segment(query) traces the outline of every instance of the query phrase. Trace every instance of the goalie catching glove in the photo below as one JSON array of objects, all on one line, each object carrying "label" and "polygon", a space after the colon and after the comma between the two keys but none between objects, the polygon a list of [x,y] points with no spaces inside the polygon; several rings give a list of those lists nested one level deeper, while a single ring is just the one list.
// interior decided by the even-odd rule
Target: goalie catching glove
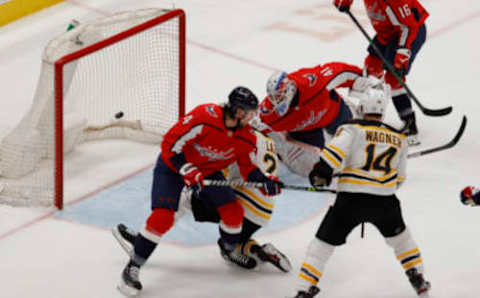
[{"label": "goalie catching glove", "polygon": [[467,186],[462,190],[460,194],[461,202],[466,205],[475,206],[479,206],[480,204],[480,189],[472,186]]},{"label": "goalie catching glove", "polygon": [[260,169],[257,168],[250,173],[248,177],[248,181],[255,182],[259,182],[263,183],[263,185],[260,189],[260,190],[264,195],[268,196],[272,196],[277,195],[281,193],[281,188],[283,187],[283,183],[275,176],[271,175],[267,175],[267,176],[262,173]]},{"label": "goalie catching glove", "polygon": [[320,159],[320,161],[315,164],[312,170],[309,174],[309,180],[311,185],[316,188],[321,188],[330,185],[332,178],[333,171],[331,167],[322,159]]}]

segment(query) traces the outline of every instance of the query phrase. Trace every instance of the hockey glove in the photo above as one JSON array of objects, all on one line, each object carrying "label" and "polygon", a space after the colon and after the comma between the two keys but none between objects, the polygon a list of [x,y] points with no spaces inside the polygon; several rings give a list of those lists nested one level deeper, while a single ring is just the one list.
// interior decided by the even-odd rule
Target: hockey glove
[{"label": "hockey glove", "polygon": [[320,161],[315,164],[312,170],[309,174],[309,180],[311,185],[316,188],[320,188],[322,187],[329,186],[331,182],[332,178],[333,171],[332,169],[324,160],[320,159]]},{"label": "hockey glove", "polygon": [[475,206],[479,206],[480,204],[480,189],[476,188],[472,186],[467,186],[462,190],[460,194],[461,202],[466,205]]},{"label": "hockey glove", "polygon": [[191,163],[186,163],[180,168],[179,172],[183,177],[184,182],[187,187],[191,187],[196,191],[200,191],[203,187],[203,182],[204,178],[203,175],[197,167]]},{"label": "hockey glove", "polygon": [[261,171],[257,168],[250,173],[248,177],[248,181],[256,182],[260,182],[264,184],[261,188],[259,188],[262,193],[263,194],[267,196],[272,196],[277,195],[281,193],[281,187],[283,187],[283,183],[276,177],[272,175],[265,176]]},{"label": "hockey glove", "polygon": [[411,57],[411,53],[410,49],[404,48],[401,48],[397,49],[396,54],[394,58],[394,67],[399,75],[401,77],[405,76],[408,70],[410,57]]},{"label": "hockey glove", "polygon": [[335,7],[341,12],[344,12],[349,11],[351,5],[353,1],[354,0],[334,0],[333,2]]},{"label": "hockey glove", "polygon": [[277,195],[281,193],[281,188],[283,185],[283,183],[279,181],[278,177],[272,175],[268,175],[264,181],[264,185],[260,190],[264,195],[269,196],[273,196]]}]

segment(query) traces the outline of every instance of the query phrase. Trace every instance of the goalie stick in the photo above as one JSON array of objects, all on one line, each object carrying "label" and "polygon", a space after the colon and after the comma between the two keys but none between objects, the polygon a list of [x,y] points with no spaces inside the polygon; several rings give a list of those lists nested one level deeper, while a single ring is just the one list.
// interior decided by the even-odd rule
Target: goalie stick
[{"label": "goalie stick", "polygon": [[[242,186],[247,187],[260,188],[264,186],[264,183],[258,182],[231,181],[219,180],[204,180],[204,185],[209,186]],[[286,189],[303,191],[314,192],[325,192],[336,193],[336,190],[332,189],[316,188],[311,186],[289,185],[284,184],[281,188]]]},{"label": "goalie stick", "polygon": [[408,94],[414,101],[420,109],[425,115],[432,116],[443,116],[449,114],[452,110],[452,106],[440,109],[430,109],[422,105],[420,101],[416,97],[407,85],[398,74],[395,70],[393,66],[387,61],[381,52],[378,48],[373,42],[371,38],[355,17],[351,12],[347,10],[346,12],[354,23],[362,33],[369,42],[369,43],[388,69],[391,73],[392,72],[400,84],[404,87]]},{"label": "goalie stick", "polygon": [[463,134],[467,123],[467,117],[464,115],[459,129],[453,139],[451,140],[447,143],[443,145],[431,148],[408,154],[408,158],[413,158],[421,156],[440,151],[448,149],[453,147],[456,145]]}]

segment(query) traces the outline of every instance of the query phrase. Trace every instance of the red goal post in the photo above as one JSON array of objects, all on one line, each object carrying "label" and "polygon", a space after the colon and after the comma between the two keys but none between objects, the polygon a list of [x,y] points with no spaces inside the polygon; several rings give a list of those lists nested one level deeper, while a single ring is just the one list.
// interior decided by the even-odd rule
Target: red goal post
[{"label": "red goal post", "polygon": [[[16,128],[3,140],[0,149],[4,161],[0,162],[0,173],[6,182],[1,182],[3,196],[12,197],[9,202],[14,202],[17,195],[26,202],[20,205],[37,205],[28,196],[45,196],[44,200],[51,200],[58,209],[63,209],[65,155],[78,144],[92,140],[122,138],[157,144],[161,142],[161,135],[185,113],[185,14],[184,10],[143,9],[136,11],[120,13],[83,24],[51,41],[44,51],[41,75],[31,109]],[[51,168],[53,184],[44,174],[34,175],[39,167]]]}]

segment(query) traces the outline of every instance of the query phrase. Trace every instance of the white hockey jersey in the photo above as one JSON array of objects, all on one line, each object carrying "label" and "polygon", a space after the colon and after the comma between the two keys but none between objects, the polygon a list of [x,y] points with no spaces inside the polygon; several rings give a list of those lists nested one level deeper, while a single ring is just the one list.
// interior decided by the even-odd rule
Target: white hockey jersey
[{"label": "white hockey jersey", "polygon": [[[263,226],[268,223],[274,210],[275,200],[274,196],[264,196],[259,189],[237,186],[233,188],[239,201],[244,208],[246,218],[255,223],[261,226]],[[253,163],[265,174],[276,175],[279,163],[275,148],[274,141],[270,138],[257,131],[255,131],[257,138],[256,142],[257,148],[256,156],[252,156]],[[229,181],[243,181],[243,179],[239,169],[236,163],[234,163],[225,170],[225,175]]]},{"label": "white hockey jersey", "polygon": [[396,131],[392,128],[379,122],[363,120],[357,120],[339,127],[336,134],[322,151],[321,156],[334,170],[338,177],[337,191],[343,192],[366,193],[380,195],[389,195],[394,194],[397,188],[406,178],[407,147],[406,136]]},{"label": "white hockey jersey", "polygon": [[[256,138],[256,142],[257,150],[256,155],[252,157],[252,161],[263,173],[271,175],[276,175],[277,170],[279,161],[275,149],[275,145],[273,140],[269,137],[255,130]],[[228,167],[228,176],[229,180],[243,179],[241,175],[237,165],[234,163]]]}]

